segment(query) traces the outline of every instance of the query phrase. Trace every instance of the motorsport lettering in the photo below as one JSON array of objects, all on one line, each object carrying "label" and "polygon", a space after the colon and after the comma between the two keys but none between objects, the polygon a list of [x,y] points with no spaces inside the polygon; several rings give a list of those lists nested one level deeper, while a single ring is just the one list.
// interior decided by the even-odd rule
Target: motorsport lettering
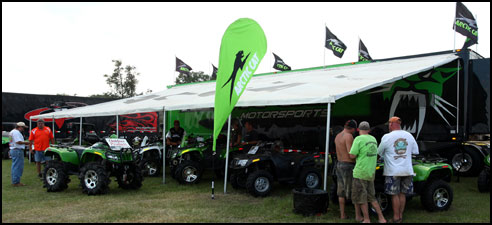
[{"label": "motorsport lettering", "polygon": [[312,110],[289,110],[277,111],[255,112],[251,112],[243,113],[240,115],[240,119],[271,119],[294,118],[312,118],[327,117],[327,109],[314,109]]},{"label": "motorsport lettering", "polygon": [[258,65],[259,61],[259,57],[258,59],[256,52],[253,56],[253,58],[249,61],[248,65],[244,70],[241,75],[234,87],[234,90],[237,96],[240,96],[244,89],[244,88],[249,80],[250,80],[252,74],[251,71],[254,71]]}]

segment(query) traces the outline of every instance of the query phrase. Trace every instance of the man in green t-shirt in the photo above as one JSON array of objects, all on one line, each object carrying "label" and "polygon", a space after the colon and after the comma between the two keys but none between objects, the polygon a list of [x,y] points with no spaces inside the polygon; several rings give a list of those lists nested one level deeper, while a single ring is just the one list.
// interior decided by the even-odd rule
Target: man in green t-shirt
[{"label": "man in green t-shirt", "polygon": [[[352,192],[352,201],[354,204],[356,212],[362,211],[363,218],[356,218],[357,222],[361,221],[364,223],[370,223],[368,208],[368,202],[370,202],[375,209],[378,215],[378,222],[383,223],[387,223],[383,215],[380,207],[375,197],[374,181],[377,161],[377,151],[378,147],[377,140],[371,135],[369,135],[370,127],[369,122],[364,121],[359,124],[359,136],[355,138],[349,153],[349,157],[356,160],[356,164],[353,171]],[[356,215],[360,215],[360,213],[356,213]]]}]

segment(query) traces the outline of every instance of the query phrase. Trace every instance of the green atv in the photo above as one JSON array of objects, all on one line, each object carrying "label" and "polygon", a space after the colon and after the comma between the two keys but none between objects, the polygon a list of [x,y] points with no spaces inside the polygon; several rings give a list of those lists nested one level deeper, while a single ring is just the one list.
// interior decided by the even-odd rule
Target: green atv
[{"label": "green atv", "polygon": [[9,149],[10,151],[9,144],[10,138],[3,133],[2,134],[2,158],[4,159],[8,159],[9,157]]},{"label": "green atv", "polygon": [[119,186],[124,189],[138,189],[142,186],[143,176],[140,168],[135,162],[133,155],[133,150],[128,144],[126,139],[111,138],[105,138],[89,147],[75,146],[70,147],[61,145],[50,147],[44,152],[45,156],[49,156],[53,159],[47,162],[43,172],[43,177],[44,187],[46,187],[48,192],[54,192],[66,190],[70,181],[69,175],[78,175],[83,192],[89,195],[106,194],[109,188],[110,176],[115,176]]},{"label": "green atv", "polygon": [[478,190],[481,192],[490,192],[490,153],[485,157],[484,164],[485,164],[484,168],[481,172],[478,177]]},{"label": "green atv", "polygon": [[[415,196],[420,195],[421,202],[425,209],[429,211],[441,211],[448,210],[452,203],[453,199],[453,191],[448,182],[450,182],[453,173],[451,165],[444,163],[447,159],[436,156],[423,157],[419,155],[413,156],[413,170],[416,175],[413,177],[414,193],[407,196],[407,201],[409,201]],[[376,193],[376,197],[383,213],[391,212],[391,196],[384,193],[385,177],[383,176],[384,164],[382,161],[378,161],[374,183]],[[338,198],[336,192],[337,187],[336,182],[336,176],[333,176],[333,182],[330,189],[330,197],[335,204],[338,204]],[[370,210],[372,213],[376,213],[376,211],[371,205]]]},{"label": "green atv", "polygon": [[[199,182],[205,169],[210,169],[214,168],[215,172],[218,177],[223,177],[224,173],[226,154],[226,144],[223,138],[219,137],[217,140],[217,148],[215,156],[212,150],[212,139],[210,138],[205,141],[202,137],[197,137],[183,138],[188,141],[181,145],[186,146],[168,150],[169,156],[170,168],[172,177],[182,184],[194,184]],[[234,154],[243,149],[239,147],[234,147],[229,149],[229,162],[233,158]]]}]

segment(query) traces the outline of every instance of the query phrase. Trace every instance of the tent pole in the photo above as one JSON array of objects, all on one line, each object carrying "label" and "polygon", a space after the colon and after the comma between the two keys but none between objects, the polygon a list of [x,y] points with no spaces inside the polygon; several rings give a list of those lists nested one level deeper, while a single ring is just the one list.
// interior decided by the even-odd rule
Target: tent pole
[{"label": "tent pole", "polygon": [[79,145],[82,145],[82,117],[80,117],[80,121],[79,136]]},{"label": "tent pole", "polygon": [[165,107],[163,107],[163,126],[162,130],[163,144],[163,150],[162,154],[163,164],[162,166],[163,176],[162,184],[165,184],[165,170],[166,152],[166,133],[165,127],[166,121],[166,114]]},{"label": "tent pole", "polygon": [[224,183],[224,194],[226,194],[227,186],[228,169],[229,153],[230,138],[231,120],[231,114],[229,115],[228,122],[227,139],[226,156],[225,168]]},{"label": "tent pole", "polygon": [[53,137],[55,140],[55,120],[53,115],[52,117],[52,127]]},{"label": "tent pole", "polygon": [[456,110],[457,108],[456,121],[456,135],[460,134],[459,133],[459,100],[460,94],[459,90],[460,74],[459,72],[460,68],[460,62],[461,61],[457,60],[458,61],[457,78],[457,105]]},{"label": "tent pole", "polygon": [[328,103],[327,108],[327,117],[326,134],[325,153],[325,158],[324,177],[324,191],[328,190],[327,189],[328,168],[328,164],[329,146],[329,141],[330,127],[331,109],[331,103]]},{"label": "tent pole", "polygon": [[[29,137],[30,135],[30,131],[31,133],[32,126],[31,121],[32,123],[31,117],[29,117]],[[30,151],[28,152],[29,164],[31,163],[31,155]],[[31,145],[30,147],[32,147]]]},{"label": "tent pole", "polygon": [[116,133],[118,139],[119,137],[119,118],[117,114],[116,116]]}]

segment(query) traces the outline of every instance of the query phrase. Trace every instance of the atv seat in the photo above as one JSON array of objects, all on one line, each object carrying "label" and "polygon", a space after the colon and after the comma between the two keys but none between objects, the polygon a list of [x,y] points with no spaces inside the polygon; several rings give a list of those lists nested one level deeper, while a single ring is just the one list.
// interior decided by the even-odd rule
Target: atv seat
[{"label": "atv seat", "polygon": [[80,159],[83,152],[86,148],[87,147],[81,146],[74,146],[70,147],[77,153],[79,159]]}]

